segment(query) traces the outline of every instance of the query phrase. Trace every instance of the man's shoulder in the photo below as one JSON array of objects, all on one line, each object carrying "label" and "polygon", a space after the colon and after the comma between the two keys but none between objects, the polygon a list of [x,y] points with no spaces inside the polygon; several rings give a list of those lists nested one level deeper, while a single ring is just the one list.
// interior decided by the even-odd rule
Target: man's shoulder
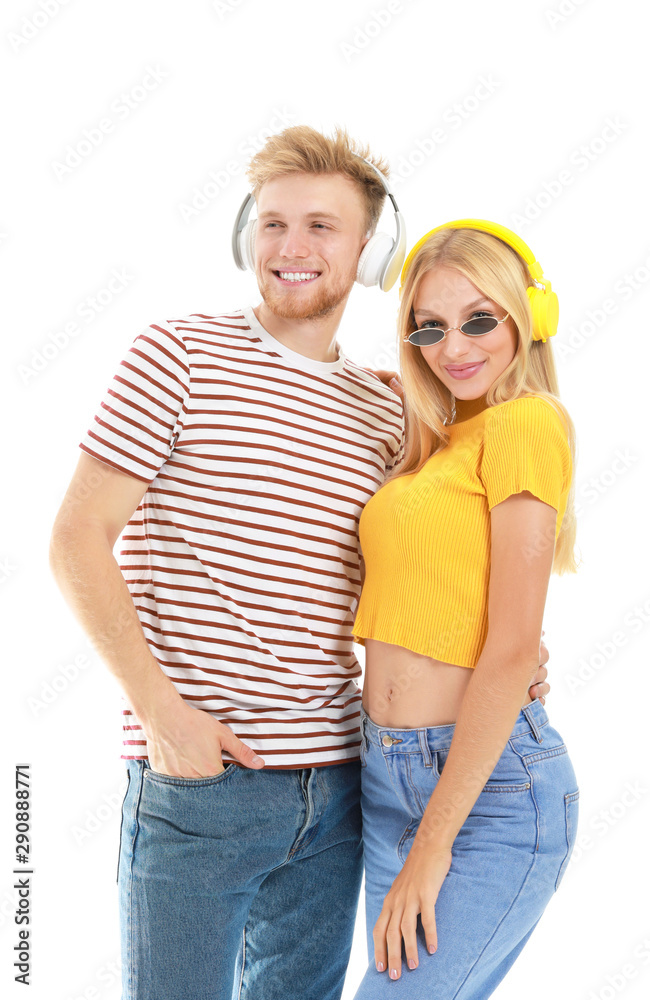
[{"label": "man's shoulder", "polygon": [[250,324],[247,318],[245,308],[217,314],[194,313],[179,317],[165,320],[165,325],[174,330],[180,335],[186,332],[209,333],[224,333],[250,330]]},{"label": "man's shoulder", "polygon": [[353,361],[346,355],[344,369],[352,381],[358,386],[359,392],[365,396],[371,395],[376,398],[378,402],[387,402],[393,404],[396,411],[401,411],[403,406],[400,396],[384,383],[374,371],[365,368]]}]

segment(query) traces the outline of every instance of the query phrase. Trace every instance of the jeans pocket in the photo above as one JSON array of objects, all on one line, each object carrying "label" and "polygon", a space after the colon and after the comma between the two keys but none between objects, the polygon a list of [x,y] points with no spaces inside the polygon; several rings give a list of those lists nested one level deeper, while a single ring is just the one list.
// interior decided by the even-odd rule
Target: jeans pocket
[{"label": "jeans pocket", "polygon": [[504,782],[497,780],[490,779],[483,788],[481,794],[492,793],[521,793],[526,792],[530,789],[531,785],[530,781],[508,782]]},{"label": "jeans pocket", "polygon": [[567,867],[576,841],[579,812],[579,789],[574,792],[565,794],[564,798],[565,806],[566,839],[567,849],[558,873],[555,885],[556,892],[561,882]]},{"label": "jeans pocket", "polygon": [[[530,778],[526,768],[518,754],[513,753],[507,745],[496,763],[480,794],[489,793],[516,793],[527,792],[530,788]],[[450,750],[446,749],[435,752],[435,761],[438,776],[442,773]]]},{"label": "jeans pocket", "polygon": [[401,863],[404,864],[412,846],[414,838],[419,826],[419,819],[411,819],[406,826],[397,846],[397,854]]},{"label": "jeans pocket", "polygon": [[170,785],[178,787],[194,787],[201,788],[214,785],[220,783],[236,772],[239,768],[231,762],[224,763],[224,770],[215,775],[210,775],[205,777],[193,778],[181,777],[165,774],[155,771],[147,764],[144,770],[144,777],[146,781],[151,781],[158,785]]}]

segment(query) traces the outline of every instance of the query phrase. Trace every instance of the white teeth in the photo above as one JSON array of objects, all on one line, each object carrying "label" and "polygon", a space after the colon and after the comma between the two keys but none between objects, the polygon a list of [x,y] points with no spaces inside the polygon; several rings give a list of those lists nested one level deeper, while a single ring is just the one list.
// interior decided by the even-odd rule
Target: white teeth
[{"label": "white teeth", "polygon": [[310,280],[318,276],[318,272],[284,272],[278,271],[279,275],[283,280],[296,282],[301,281]]}]

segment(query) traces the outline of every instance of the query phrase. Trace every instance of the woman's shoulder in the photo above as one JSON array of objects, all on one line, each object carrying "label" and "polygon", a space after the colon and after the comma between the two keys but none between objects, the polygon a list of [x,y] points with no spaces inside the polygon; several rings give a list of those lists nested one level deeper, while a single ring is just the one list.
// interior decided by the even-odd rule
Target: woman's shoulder
[{"label": "woman's shoulder", "polygon": [[479,474],[487,490],[490,507],[512,494],[527,490],[559,509],[559,490],[568,489],[572,473],[572,457],[569,431],[560,405],[556,408],[552,399],[544,395],[530,394],[495,405],[486,421]]},{"label": "woman's shoulder", "polygon": [[500,431],[535,430],[559,430],[566,436],[567,430],[566,422],[561,407],[555,403],[552,399],[545,395],[527,394],[489,407],[486,413],[485,428],[487,434]]}]

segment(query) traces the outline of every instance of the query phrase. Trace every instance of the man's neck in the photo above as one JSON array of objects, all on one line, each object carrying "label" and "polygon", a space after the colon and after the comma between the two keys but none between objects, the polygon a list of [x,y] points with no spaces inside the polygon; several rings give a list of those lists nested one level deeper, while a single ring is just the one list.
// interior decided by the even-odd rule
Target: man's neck
[{"label": "man's neck", "polygon": [[326,316],[302,320],[279,317],[268,308],[264,301],[253,308],[256,318],[268,333],[289,349],[308,358],[321,362],[335,362],[339,356],[336,341],[336,336],[346,303],[342,303]]}]

